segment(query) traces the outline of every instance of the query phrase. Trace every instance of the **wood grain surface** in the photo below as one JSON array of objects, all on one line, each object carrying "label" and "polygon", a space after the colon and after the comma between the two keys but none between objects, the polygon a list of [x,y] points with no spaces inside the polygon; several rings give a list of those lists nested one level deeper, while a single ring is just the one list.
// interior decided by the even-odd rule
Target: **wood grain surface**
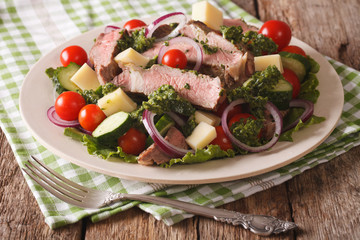
[{"label": "wood grain surface", "polygon": [[[247,213],[269,214],[282,219],[293,220],[300,228],[295,231],[269,237],[271,239],[360,239],[360,147],[357,147],[327,163],[322,164],[299,175],[283,184],[223,206],[224,208]],[[52,230],[45,224],[43,215],[37,205],[33,196],[24,180],[15,158],[5,136],[1,130],[0,140],[0,239],[259,239],[261,238],[239,227],[232,226],[201,217],[195,217],[170,227],[137,208],[131,209],[94,225],[88,218],[75,224]],[[233,0],[238,5],[263,21],[274,19],[286,21],[291,27],[294,36],[309,44],[323,54],[340,61],[360,71],[360,4],[359,0],[304,0],[300,1],[292,0],[259,0],[255,1]]]}]

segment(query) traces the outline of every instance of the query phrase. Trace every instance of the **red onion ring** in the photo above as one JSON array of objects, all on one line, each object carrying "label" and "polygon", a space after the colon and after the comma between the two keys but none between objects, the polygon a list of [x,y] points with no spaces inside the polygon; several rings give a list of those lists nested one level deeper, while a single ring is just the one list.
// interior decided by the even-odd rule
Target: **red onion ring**
[{"label": "red onion ring", "polygon": [[158,131],[155,126],[154,119],[154,117],[156,114],[148,110],[145,110],[142,117],[144,125],[147,131],[156,144],[158,145],[163,152],[171,157],[183,157],[187,152],[191,152],[194,153],[194,151],[189,149],[183,149],[176,146],[170,143],[164,139]]},{"label": "red onion ring", "polygon": [[176,22],[178,23],[178,25],[171,33],[164,37],[159,39],[156,39],[156,41],[164,41],[176,36],[179,34],[179,30],[184,26],[187,20],[185,14],[181,12],[173,12],[160,17],[150,24],[145,30],[145,37],[150,38],[153,34],[157,28],[164,24],[168,24]]},{"label": "red onion ring", "polygon": [[253,147],[243,143],[238,140],[231,132],[228,126],[227,119],[229,111],[231,110],[237,105],[245,103],[245,99],[239,99],[230,103],[228,107],[224,110],[222,117],[222,127],[225,133],[234,144],[244,150],[250,152],[260,152],[266,150],[270,148],[276,144],[280,136],[282,129],[283,122],[281,113],[279,111],[271,102],[267,102],[265,106],[265,107],[270,113],[274,119],[275,123],[275,130],[274,134],[272,138],[269,142],[264,145],[257,147]]},{"label": "red onion ring", "polygon": [[56,112],[54,106],[53,106],[48,109],[47,114],[48,119],[54,124],[61,127],[76,127],[80,125],[78,121],[77,120],[71,121],[67,121],[60,118]]},{"label": "red onion ring", "polygon": [[114,30],[119,29],[121,28],[113,25],[107,25],[104,30],[104,33],[108,33]]},{"label": "red onion ring", "polygon": [[180,116],[173,112],[166,112],[175,122],[177,125],[181,127],[185,125],[185,122]]},{"label": "red onion ring", "polygon": [[314,110],[314,104],[310,101],[303,99],[294,99],[290,101],[289,107],[297,107],[304,108],[304,111],[300,117],[290,124],[284,128],[282,132],[285,132],[293,128],[298,124],[301,119],[302,122],[306,122],[313,114]]},{"label": "red onion ring", "polygon": [[197,54],[196,59],[196,63],[194,67],[194,70],[199,70],[203,60],[203,53],[202,49],[193,39],[186,37],[177,37],[172,39],[167,43],[169,43],[168,46],[164,45],[160,48],[158,55],[158,64],[161,64],[162,60],[163,57],[166,52],[170,46],[170,45],[178,43],[183,43],[188,44],[193,47],[196,51]]}]

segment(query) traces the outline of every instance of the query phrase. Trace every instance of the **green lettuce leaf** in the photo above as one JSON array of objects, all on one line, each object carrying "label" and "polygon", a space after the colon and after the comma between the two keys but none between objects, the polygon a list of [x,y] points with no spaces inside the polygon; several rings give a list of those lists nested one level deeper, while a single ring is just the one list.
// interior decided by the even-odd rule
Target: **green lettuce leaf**
[{"label": "green lettuce leaf", "polygon": [[200,163],[215,159],[230,157],[234,157],[235,156],[235,152],[231,149],[226,151],[222,150],[218,145],[209,145],[207,148],[203,149],[199,149],[193,154],[189,152],[182,158],[171,159],[168,163],[161,164],[160,166],[163,167],[168,168],[175,164],[185,164]]}]

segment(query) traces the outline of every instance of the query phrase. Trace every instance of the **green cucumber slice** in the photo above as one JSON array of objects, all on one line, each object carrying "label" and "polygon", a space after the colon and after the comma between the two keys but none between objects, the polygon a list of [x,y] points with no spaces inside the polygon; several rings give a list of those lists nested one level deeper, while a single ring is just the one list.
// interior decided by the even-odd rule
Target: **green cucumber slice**
[{"label": "green cucumber slice", "polygon": [[268,96],[268,100],[274,104],[279,110],[285,110],[289,108],[289,104],[292,98],[293,87],[292,86],[289,82],[283,79],[280,79],[278,83],[271,92],[270,90],[267,96]]},{"label": "green cucumber slice", "polygon": [[310,70],[311,69],[311,65],[308,59],[305,57],[301,55],[293,53],[285,52],[280,52],[279,54],[281,57],[283,68],[287,68],[293,71],[298,77],[300,82],[302,82],[306,75]]},{"label": "green cucumber slice", "polygon": [[98,141],[103,143],[106,144],[112,144],[116,143],[117,139],[128,131],[131,127],[133,122],[131,117],[130,117],[129,113],[123,112],[118,112],[113,114],[108,117],[102,122],[101,122],[97,128],[93,131],[92,136],[98,139]]},{"label": "green cucumber slice", "polygon": [[75,63],[71,62],[70,63],[68,66],[64,67],[60,67],[56,69],[56,74],[60,85],[64,88],[68,90],[73,91],[79,90],[81,89],[70,80],[73,75],[80,69],[80,66]]}]

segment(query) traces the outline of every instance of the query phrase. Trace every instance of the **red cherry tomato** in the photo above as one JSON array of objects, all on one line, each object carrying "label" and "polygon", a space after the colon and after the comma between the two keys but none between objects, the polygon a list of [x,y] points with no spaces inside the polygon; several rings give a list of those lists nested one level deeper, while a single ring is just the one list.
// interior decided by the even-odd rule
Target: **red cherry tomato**
[{"label": "red cherry tomato", "polygon": [[146,26],[146,23],[140,20],[136,19],[133,19],[128,21],[124,24],[123,28],[124,28],[129,31],[131,29],[137,28],[140,27]]},{"label": "red cherry tomato", "polygon": [[[229,104],[228,100],[227,99],[222,103],[221,103],[218,109],[215,113],[217,116],[221,117],[225,109]],[[231,119],[234,115],[242,112],[242,108],[241,105],[236,105],[233,109],[229,111],[228,115],[228,119]]]},{"label": "red cherry tomato", "polygon": [[168,50],[164,55],[162,59],[162,64],[165,65],[175,68],[178,68],[183,69],[186,67],[187,63],[187,58],[185,54],[180,50],[176,49],[170,49],[172,50]]},{"label": "red cherry tomato", "polygon": [[248,113],[240,113],[235,115],[229,120],[228,125],[230,128],[235,122],[244,121],[246,122],[246,119],[250,118],[249,117],[255,120],[257,119],[252,115]]},{"label": "red cherry tomato", "polygon": [[278,46],[278,51],[282,50],[285,47],[290,43],[291,37],[292,35],[291,30],[288,24],[282,21],[276,20],[270,20],[266,22],[265,22],[260,29],[259,32],[267,37],[271,38]]},{"label": "red cherry tomato", "polygon": [[97,104],[88,104],[81,109],[79,113],[78,118],[80,125],[85,129],[89,131],[94,131],[99,124],[107,117]]},{"label": "red cherry tomato", "polygon": [[87,58],[88,59],[86,51],[81,47],[76,45],[73,45],[63,49],[60,55],[60,60],[63,66],[65,67],[71,62],[73,62],[79,65],[82,65],[87,62]]},{"label": "red cherry tomato", "polygon": [[55,110],[59,117],[64,120],[70,121],[77,120],[80,109],[87,104],[85,100],[79,93],[71,91],[67,91],[62,93],[57,97],[57,98],[55,102]]},{"label": "red cherry tomato", "polygon": [[216,138],[209,144],[215,145],[219,145],[221,149],[225,151],[229,149],[233,149],[232,143],[231,142],[224,132],[222,126],[218,126],[216,127],[215,127],[217,135]]},{"label": "red cherry tomato", "polygon": [[293,45],[289,45],[289,46],[284,47],[281,51],[293,53],[302,55],[302,56],[306,57],[306,55],[305,51],[301,48],[297,46]]},{"label": "red cherry tomato", "polygon": [[146,139],[146,135],[142,132],[134,128],[130,128],[125,134],[118,139],[118,144],[126,154],[138,155],[145,149]]},{"label": "red cherry tomato", "polygon": [[300,91],[301,86],[300,83],[300,82],[297,76],[292,70],[285,68],[284,67],[283,77],[289,82],[290,82],[293,87],[293,91],[292,96],[293,99],[297,97]]}]

